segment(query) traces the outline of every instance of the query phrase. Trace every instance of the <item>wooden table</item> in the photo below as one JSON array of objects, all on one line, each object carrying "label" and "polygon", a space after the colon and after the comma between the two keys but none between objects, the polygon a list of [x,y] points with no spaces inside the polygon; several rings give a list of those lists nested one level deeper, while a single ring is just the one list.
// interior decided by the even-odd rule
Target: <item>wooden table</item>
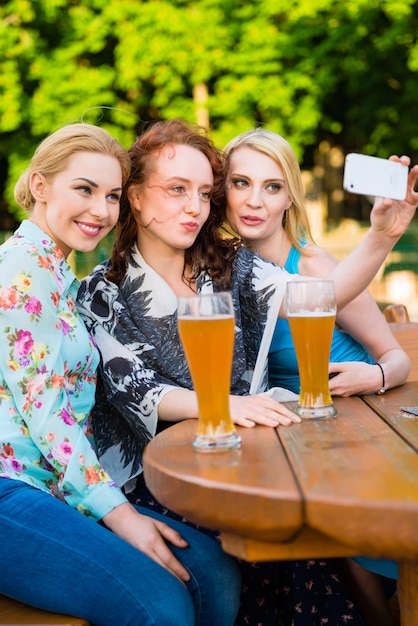
[{"label": "wooden table", "polygon": [[144,458],[145,479],[149,488],[161,503],[194,522],[220,531],[223,548],[233,555],[248,560],[279,560],[362,555],[399,560],[398,588],[402,626],[418,626],[418,419],[400,411],[400,406],[418,405],[418,381],[412,381],[381,396],[335,398],[338,417],[325,420],[308,421],[276,429],[259,426],[252,429],[238,428],[242,441],[242,449],[215,454],[195,453],[191,444],[196,428],[196,420],[183,421],[158,434],[147,446]]}]

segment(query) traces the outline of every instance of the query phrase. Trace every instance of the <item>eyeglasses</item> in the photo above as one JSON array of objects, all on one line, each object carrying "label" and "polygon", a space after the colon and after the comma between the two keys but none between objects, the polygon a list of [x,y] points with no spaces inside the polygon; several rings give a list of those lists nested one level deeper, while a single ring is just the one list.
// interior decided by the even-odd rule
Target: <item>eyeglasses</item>
[{"label": "eyeglasses", "polygon": [[[169,182],[171,183],[161,184],[147,185],[147,188],[152,189],[158,189],[167,197],[182,201],[186,200],[191,201],[195,192],[193,188],[189,185]],[[209,203],[211,199],[213,191],[212,188],[200,189],[196,191],[200,200],[205,203]]]}]

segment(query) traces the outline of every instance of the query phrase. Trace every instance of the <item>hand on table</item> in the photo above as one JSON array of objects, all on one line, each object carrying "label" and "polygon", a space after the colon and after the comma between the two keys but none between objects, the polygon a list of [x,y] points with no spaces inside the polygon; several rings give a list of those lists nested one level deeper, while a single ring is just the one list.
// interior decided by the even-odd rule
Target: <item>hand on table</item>
[{"label": "hand on table", "polygon": [[235,424],[246,427],[253,427],[257,424],[274,427],[281,425],[290,425],[291,423],[300,422],[301,420],[297,415],[275,400],[265,392],[259,394],[239,396],[230,395],[230,408],[232,420]]},{"label": "hand on table", "polygon": [[381,370],[376,365],[363,362],[335,362],[329,364],[329,374],[337,374],[329,379],[329,388],[331,395],[347,397],[353,395],[364,395],[374,393],[382,386],[382,377]]}]

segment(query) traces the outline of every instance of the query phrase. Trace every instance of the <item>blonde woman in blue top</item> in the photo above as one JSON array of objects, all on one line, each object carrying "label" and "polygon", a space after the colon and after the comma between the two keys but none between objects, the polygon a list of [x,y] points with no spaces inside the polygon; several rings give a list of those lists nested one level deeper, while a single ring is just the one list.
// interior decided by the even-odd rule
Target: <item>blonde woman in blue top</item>
[{"label": "blonde woman in blue top", "polygon": [[[337,263],[336,259],[314,244],[310,229],[301,174],[297,158],[291,146],[285,139],[274,132],[259,128],[251,130],[234,138],[224,147],[227,199],[226,218],[246,247],[284,268],[290,273],[318,277],[325,277]],[[330,356],[329,372],[332,376],[329,384],[332,395],[347,396],[357,394],[381,393],[406,381],[410,368],[410,360],[396,340],[370,293],[366,291],[338,312]],[[297,362],[288,322],[278,318],[269,353],[269,385],[283,387],[299,393],[300,385]],[[359,558],[359,562],[377,573],[394,578],[398,575],[394,562]],[[351,561],[346,563],[355,574],[363,577],[368,574]],[[379,625],[390,624],[388,615],[379,614]],[[409,187],[416,176],[413,169],[410,175]],[[377,582],[369,577],[369,587]]]},{"label": "blonde woman in blue top", "polygon": [[[337,264],[336,259],[313,243],[304,201],[304,189],[297,158],[291,146],[284,138],[268,130],[254,129],[235,138],[226,146],[227,202],[227,220],[247,247],[286,269],[291,273],[323,278]],[[399,385],[406,381],[410,368],[409,359],[396,340],[370,293],[365,292],[340,310],[337,317],[338,327],[335,331],[329,373],[336,374],[330,381],[331,394],[344,396],[373,393]],[[299,378],[287,320],[280,320],[270,349],[269,368],[271,386],[283,386],[299,393]],[[381,369],[376,363],[380,364],[384,372],[384,382]]]},{"label": "blonde woman in blue top", "polygon": [[238,607],[240,580],[234,561],[222,552],[217,542],[188,527],[132,506],[98,461],[89,418],[94,404],[99,353],[75,307],[79,283],[66,259],[72,250],[91,251],[118,221],[121,190],[131,170],[127,152],[105,130],[86,124],[73,124],[59,130],[41,142],[28,168],[16,184],[15,195],[20,205],[29,211],[29,217],[0,249],[0,469],[0,560],[3,564],[0,580],[0,593],[44,609],[80,616],[97,626],[133,625],[140,626],[233,624]]}]

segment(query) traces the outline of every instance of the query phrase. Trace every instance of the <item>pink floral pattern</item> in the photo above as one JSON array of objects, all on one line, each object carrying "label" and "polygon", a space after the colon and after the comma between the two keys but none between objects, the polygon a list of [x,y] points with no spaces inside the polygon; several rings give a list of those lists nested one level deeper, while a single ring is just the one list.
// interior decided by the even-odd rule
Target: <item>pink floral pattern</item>
[{"label": "pink floral pattern", "polygon": [[24,221],[13,237],[0,247],[0,352],[2,356],[0,371],[0,477],[21,480],[63,499],[86,515],[98,519],[126,499],[99,463],[92,441],[89,419],[95,396],[96,370],[99,359],[98,352],[77,311],[75,304],[79,283],[57,245],[30,221]]}]

